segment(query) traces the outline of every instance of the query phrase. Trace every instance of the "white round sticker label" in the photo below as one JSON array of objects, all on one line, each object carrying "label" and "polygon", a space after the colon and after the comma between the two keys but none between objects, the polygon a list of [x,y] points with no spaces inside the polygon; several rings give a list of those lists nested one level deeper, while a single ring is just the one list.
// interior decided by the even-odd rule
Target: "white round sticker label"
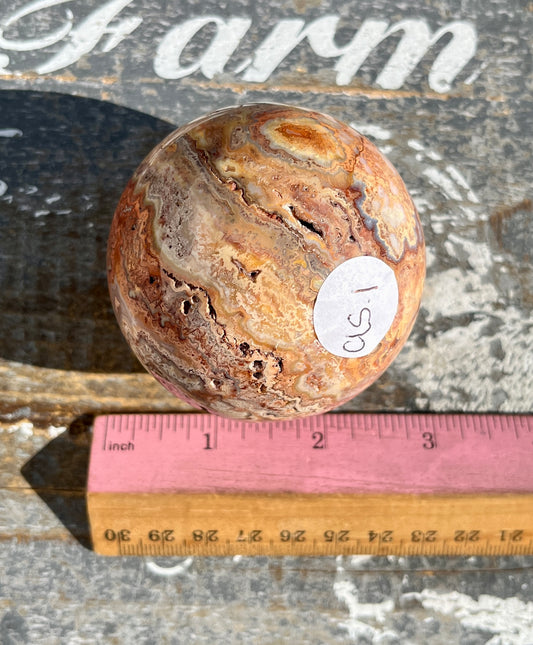
[{"label": "white round sticker label", "polygon": [[368,355],[376,348],[391,326],[398,308],[398,287],[394,271],[382,260],[368,255],[349,259],[337,267],[329,274],[319,290],[314,308],[314,328],[319,341],[329,353],[348,358],[356,358]]}]

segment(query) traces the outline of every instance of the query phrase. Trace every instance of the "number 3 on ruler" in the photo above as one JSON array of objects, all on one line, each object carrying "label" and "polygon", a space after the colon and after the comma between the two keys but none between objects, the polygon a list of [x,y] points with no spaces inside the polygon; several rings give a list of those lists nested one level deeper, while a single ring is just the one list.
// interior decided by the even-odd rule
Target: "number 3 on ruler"
[{"label": "number 3 on ruler", "polygon": [[423,448],[428,450],[436,448],[436,442],[434,434],[431,432],[423,432],[422,437],[423,441],[424,439]]}]

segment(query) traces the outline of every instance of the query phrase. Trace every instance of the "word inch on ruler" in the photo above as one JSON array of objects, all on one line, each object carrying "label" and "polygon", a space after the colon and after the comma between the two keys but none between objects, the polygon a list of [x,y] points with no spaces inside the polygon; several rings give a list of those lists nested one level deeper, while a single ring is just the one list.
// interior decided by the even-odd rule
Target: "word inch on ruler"
[{"label": "word inch on ruler", "polygon": [[95,419],[88,483],[88,506],[94,550],[106,555],[205,555],[264,554],[315,555],[338,554],[496,554],[533,553],[533,424],[531,415],[500,415],[328,414],[290,422],[243,422],[202,414],[174,414],[166,415],[109,415]]}]

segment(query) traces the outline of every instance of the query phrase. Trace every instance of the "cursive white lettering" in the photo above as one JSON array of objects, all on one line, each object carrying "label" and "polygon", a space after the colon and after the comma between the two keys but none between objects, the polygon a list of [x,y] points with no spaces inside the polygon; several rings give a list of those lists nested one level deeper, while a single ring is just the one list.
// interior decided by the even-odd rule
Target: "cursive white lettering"
[{"label": "cursive white lettering", "polygon": [[56,54],[45,63],[35,70],[40,74],[47,74],[63,68],[76,62],[84,55],[90,52],[105,34],[111,35],[103,51],[108,51],[119,42],[141,24],[142,18],[138,17],[126,19],[113,28],[108,28],[108,24],[133,0],[111,0],[91,13],[74,29],[69,33],[70,41]]},{"label": "cursive white lettering", "polygon": [[[155,59],[154,68],[157,75],[166,79],[178,79],[191,74],[199,70],[208,78],[213,78],[217,73],[221,73],[253,21],[247,18],[230,18],[226,20],[216,16],[191,19],[169,31],[163,39],[158,48]],[[216,34],[203,54],[198,60],[186,67],[181,66],[180,59],[183,50],[196,34],[209,24],[216,24]]]},{"label": "cursive white lettering", "polygon": [[377,84],[386,89],[399,89],[431,47],[449,32],[453,37],[437,56],[430,71],[428,81],[431,88],[438,92],[450,91],[451,83],[475,54],[477,38],[474,26],[466,21],[455,21],[441,28],[432,36],[427,23],[419,19],[407,19],[389,27],[388,21],[369,19],[364,21],[351,41],[347,45],[340,47],[335,44],[335,33],[340,17],[328,15],[318,19],[306,26],[302,19],[281,20],[258,48],[252,64],[246,71],[243,78],[249,82],[265,82],[283,60],[302,40],[307,39],[313,51],[320,57],[338,57],[335,67],[337,85],[348,85],[373,50],[384,40],[398,31],[403,31],[403,35],[395,51],[376,79]]},{"label": "cursive white lettering", "polygon": [[[314,53],[323,58],[338,58],[335,67],[337,85],[348,85],[372,52],[388,37],[398,32],[404,32],[394,52],[377,77],[376,84],[386,89],[399,89],[430,49],[446,34],[451,34],[452,38],[437,55],[429,72],[428,83],[433,91],[444,92],[450,91],[452,82],[475,54],[477,43],[476,29],[469,21],[453,21],[432,34],[426,21],[419,19],[407,19],[391,25],[385,20],[365,19],[351,41],[342,47],[334,42],[340,17],[333,15],[326,15],[306,25],[304,19],[284,19],[278,22],[258,47],[251,61],[240,65],[239,71],[244,71],[243,81],[255,83],[265,82],[283,61],[305,38]],[[217,16],[191,19],[174,28],[165,36],[158,49],[155,64],[155,73],[165,79],[176,79],[201,71],[204,76],[211,78],[223,71],[252,22],[245,18],[232,18],[225,20]],[[212,22],[217,28],[216,35],[202,56],[189,66],[180,66],[179,59],[186,46],[199,31]]]},{"label": "cursive white lettering", "polygon": [[67,9],[66,14],[66,21],[59,29],[39,38],[23,40],[11,40],[4,38],[4,32],[16,23],[21,19],[31,14],[47,8],[70,2],[72,0],[36,0],[14,12],[4,20],[0,21],[0,48],[12,51],[30,51],[47,47],[58,42],[68,35],[72,27],[73,16],[71,11]]},{"label": "cursive white lettering", "polygon": [[[340,16],[328,14],[307,22],[301,18],[285,18],[278,21],[252,54],[230,63],[244,40],[252,24],[250,17],[210,15],[190,18],[171,28],[163,37],[156,50],[154,61],[154,74],[163,79],[176,80],[199,72],[209,80],[226,71],[248,83],[265,83],[291,53],[305,40],[316,57],[331,60],[337,86],[349,85],[364,64],[386,39],[400,34],[395,49],[376,74],[375,84],[387,90],[400,89],[425,56],[445,37],[450,37],[436,52],[427,79],[429,87],[436,92],[442,93],[450,91],[456,78],[475,55],[478,41],[475,26],[468,20],[451,21],[433,32],[423,18],[407,18],[391,24],[387,19],[369,18],[362,20],[348,43],[338,44]],[[41,35],[28,38],[9,38],[9,30],[15,27],[21,32],[20,21],[30,15],[69,3],[75,4],[75,0],[33,0],[0,20],[0,49],[16,52],[39,50],[55,45],[55,53],[34,67],[38,74],[49,74],[74,64],[100,44],[100,53],[110,52],[141,25],[143,19],[139,16],[117,17],[134,0],[106,0],[76,24],[72,10],[66,8],[57,28]],[[198,44],[205,43],[204,49],[192,60],[185,61],[184,53],[195,37]],[[0,73],[9,74],[10,57],[0,52]],[[43,20],[43,24],[50,24],[50,20]]]},{"label": "cursive white lettering", "polygon": [[337,16],[328,15],[314,21],[306,27],[303,19],[284,19],[278,23],[256,51],[252,63],[243,76],[243,80],[250,82],[265,82],[288,54],[303,40],[307,38],[313,50],[321,57],[329,57],[338,56],[343,50],[335,45],[333,41],[336,26],[339,20]]},{"label": "cursive white lettering", "polygon": [[446,25],[431,35],[430,29],[425,21],[413,19],[406,19],[387,29],[378,40],[377,44],[395,32],[403,31],[403,35],[395,51],[377,78],[376,83],[386,89],[399,89],[428,51],[446,34],[451,34],[452,37],[435,59],[428,76],[428,85],[435,91],[443,93],[450,91],[452,82],[476,52],[477,36],[475,28],[469,21],[455,21]]}]

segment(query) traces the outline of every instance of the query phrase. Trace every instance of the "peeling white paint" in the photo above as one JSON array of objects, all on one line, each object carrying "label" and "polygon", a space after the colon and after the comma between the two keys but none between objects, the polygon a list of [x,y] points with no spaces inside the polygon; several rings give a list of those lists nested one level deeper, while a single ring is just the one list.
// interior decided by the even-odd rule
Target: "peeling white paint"
[{"label": "peeling white paint", "polygon": [[64,426],[52,426],[52,425],[48,427],[47,432],[48,436],[52,439],[56,438],[67,430],[68,429]]},{"label": "peeling white paint", "polygon": [[390,613],[394,612],[394,603],[392,599],[388,599],[380,603],[359,603],[358,591],[354,583],[346,577],[342,556],[338,556],[336,560],[337,575],[333,587],[334,594],[339,601],[347,607],[349,617],[340,621],[339,626],[346,630],[350,639],[357,643],[361,638],[369,640],[373,643],[379,643],[381,638],[389,631],[382,626],[386,621]]},{"label": "peeling white paint", "polygon": [[[533,602],[524,602],[515,597],[503,598],[487,594],[480,595],[477,599],[467,594],[456,591],[425,589],[420,592],[408,592],[399,595],[397,605],[391,598],[379,603],[362,603],[359,599],[359,592],[354,581],[348,578],[342,563],[344,559],[340,556],[337,560],[337,576],[333,586],[335,597],[348,609],[348,617],[338,621],[338,626],[345,629],[351,642],[357,643],[363,640],[375,645],[392,641],[406,643],[405,634],[395,626],[394,616],[407,613],[418,614],[417,603],[426,613],[425,623],[436,622],[438,628],[438,616],[454,619],[467,632],[482,632],[488,634],[485,645],[533,645]],[[408,574],[405,574],[403,584],[408,584]]]},{"label": "peeling white paint", "polygon": [[22,136],[23,134],[22,130],[15,128],[2,128],[4,129],[0,129],[0,137],[3,137],[10,138]]},{"label": "peeling white paint", "polygon": [[145,565],[148,571],[156,575],[167,578],[184,575],[188,573],[194,561],[194,557],[188,557],[181,562],[171,567],[166,567],[158,564],[150,560],[145,561]]},{"label": "peeling white paint", "polygon": [[427,247],[426,248],[426,268],[429,269],[432,267],[435,262],[437,258],[437,256],[433,248]]},{"label": "peeling white paint", "polygon": [[[407,141],[408,147],[415,152],[412,171],[427,179],[427,193],[422,186],[411,192],[426,231],[443,237],[440,247],[457,266],[448,270],[431,271],[437,260],[437,251],[427,246],[427,275],[422,303],[428,325],[434,327],[439,318],[442,322],[435,333],[426,337],[425,346],[414,347],[408,342],[395,363],[423,393],[418,399],[422,404],[430,400],[432,409],[441,412],[456,408],[466,411],[482,411],[488,408],[506,412],[525,412],[533,387],[533,339],[524,313],[506,303],[521,295],[512,291],[512,276],[506,292],[502,293],[495,276],[509,275],[503,253],[496,254],[487,240],[479,238],[479,224],[486,221],[488,216],[465,173],[441,154],[420,140],[413,138]],[[446,319],[454,320],[463,317],[464,323],[446,325]],[[488,330],[492,324],[497,331],[492,338]]]},{"label": "peeling white paint", "polygon": [[[8,138],[12,138],[19,137],[23,135],[23,131],[17,128],[0,128],[0,137]],[[8,188],[8,184],[4,181],[0,179],[0,197],[6,194]],[[9,57],[2,55],[0,55],[0,68],[9,63]],[[4,71],[0,69],[0,72]]]},{"label": "peeling white paint", "polygon": [[415,139],[409,139],[407,145],[416,152],[415,159],[420,165],[419,174],[426,178],[431,187],[437,189],[440,194],[446,198],[453,207],[441,212],[425,194],[414,194],[413,198],[421,214],[428,214],[430,219],[429,224],[435,233],[441,234],[445,231],[439,220],[445,221],[448,226],[454,214],[454,210],[469,222],[483,221],[487,215],[471,207],[481,202],[462,172],[452,164],[445,162],[443,156],[438,152],[429,148],[422,142]]},{"label": "peeling white paint", "polygon": [[409,594],[410,598],[415,599],[421,604],[424,609],[457,619],[463,628],[474,630],[479,630],[493,634],[484,645],[531,645],[533,641],[533,602],[524,602],[516,598],[501,598],[486,594],[480,595],[477,600],[468,595],[454,591],[442,593],[425,588],[422,592]]},{"label": "peeling white paint", "polygon": [[455,182],[434,166],[424,168],[423,175],[429,179],[437,188],[441,189],[445,196],[453,200],[460,202],[462,201],[462,195],[457,189]]},{"label": "peeling white paint", "polygon": [[0,74],[4,75],[8,75],[10,72],[7,68],[11,62],[9,56],[3,53],[0,53]]},{"label": "peeling white paint", "polygon": [[374,556],[370,555],[354,555],[349,557],[348,563],[351,569],[356,569],[364,565],[373,560]]},{"label": "peeling white paint", "polygon": [[426,154],[428,158],[434,161],[442,161],[443,157],[440,154],[433,150],[428,150],[427,149]]},{"label": "peeling white paint", "polygon": [[424,151],[425,149],[424,145],[420,142],[414,139],[409,139],[407,142],[408,146],[413,149],[417,151]]},{"label": "peeling white paint", "polygon": [[[14,424],[8,426],[4,429],[10,434],[16,434],[18,438],[22,440],[26,440],[33,436],[34,432],[34,428],[33,424],[29,421],[25,419],[18,422]],[[0,431],[2,431],[2,427],[0,425]]]},{"label": "peeling white paint", "polygon": [[471,188],[469,184],[465,178],[460,172],[457,168],[451,165],[447,165],[446,170],[451,177],[456,183],[467,191],[467,199],[472,202],[477,204],[481,203],[477,196]]},{"label": "peeling white paint", "polygon": [[[445,248],[452,257],[460,251],[468,258],[468,262],[476,273],[482,276],[490,273],[493,269],[495,259],[486,243],[478,242],[470,240],[453,232],[450,232],[444,244]],[[495,288],[492,289],[490,302],[495,302],[498,296]]]},{"label": "peeling white paint", "polygon": [[[379,624],[385,622],[387,617],[394,609],[394,603],[391,598],[379,603],[360,603],[358,599],[358,593],[357,589],[352,581],[343,579],[345,580],[339,580],[334,583],[334,591],[336,598],[347,607],[349,614],[348,619],[340,622],[339,625],[347,630],[349,636],[355,643],[361,638],[369,639],[373,643],[377,643],[376,638],[385,634],[388,630],[382,628]],[[376,626],[369,623],[379,623]]]},{"label": "peeling white paint", "polygon": [[377,124],[365,123],[367,124],[355,123],[350,123],[350,126],[358,132],[362,134],[382,141],[389,140],[392,135],[391,131]]},{"label": "peeling white paint", "polygon": [[[0,432],[6,432],[10,434],[17,435],[18,438],[22,440],[26,440],[31,438],[40,433],[39,429],[36,429],[33,423],[27,419],[23,419],[7,426],[0,425]],[[51,425],[46,430],[47,436],[52,440],[67,430],[67,426],[55,426]]]},{"label": "peeling white paint", "polygon": [[479,77],[489,64],[489,60],[484,60],[479,67],[472,72],[464,81],[464,85],[472,85]]},{"label": "peeling white paint", "polygon": [[[431,283],[426,291],[428,295],[423,304],[432,320],[437,316],[452,316],[462,313],[473,314],[473,320],[465,327],[453,326],[427,339],[425,348],[413,348],[408,344],[397,359],[398,367],[410,375],[415,383],[422,383],[424,395],[431,401],[432,411],[441,412],[457,409],[482,412],[489,408],[503,412],[524,412],[529,403],[533,384],[533,344],[523,313],[513,307],[491,312],[481,305],[478,309],[472,305],[481,301],[484,293],[490,294],[495,292],[494,287],[471,271],[466,282],[474,285],[472,290],[464,290],[465,278],[459,270],[453,269],[438,278],[438,291],[431,293]],[[497,336],[503,358],[494,358],[490,338],[482,343],[471,342],[473,338],[482,338],[486,327],[494,322],[505,327],[505,333]],[[430,298],[439,300],[438,305],[432,305]],[[496,388],[494,378],[499,378]]]}]

